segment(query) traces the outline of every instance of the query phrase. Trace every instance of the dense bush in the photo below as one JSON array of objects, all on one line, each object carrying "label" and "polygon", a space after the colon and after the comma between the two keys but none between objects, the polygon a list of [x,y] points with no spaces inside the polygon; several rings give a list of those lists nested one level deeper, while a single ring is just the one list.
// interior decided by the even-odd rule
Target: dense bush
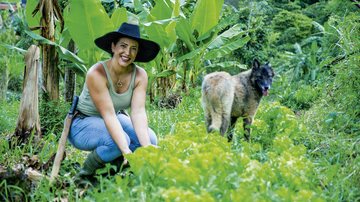
[{"label": "dense bush", "polygon": [[65,118],[70,108],[71,103],[66,102],[62,101],[53,101],[47,102],[41,101],[39,106],[40,122],[41,127],[44,134],[45,135],[49,133],[54,133],[59,135],[59,138],[62,131],[64,123]]},{"label": "dense bush", "polygon": [[277,43],[278,45],[293,44],[302,40],[309,37],[312,32],[312,20],[306,16],[301,14],[302,13],[291,12],[284,10],[277,14],[274,18],[272,23],[274,32],[278,32],[281,33],[279,37],[279,39]]}]

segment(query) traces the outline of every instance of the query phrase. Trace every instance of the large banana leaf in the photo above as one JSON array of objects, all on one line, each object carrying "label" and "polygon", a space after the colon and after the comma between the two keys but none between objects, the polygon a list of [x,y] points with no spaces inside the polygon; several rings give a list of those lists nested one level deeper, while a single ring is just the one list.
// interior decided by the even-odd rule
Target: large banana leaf
[{"label": "large banana leaf", "polygon": [[81,72],[84,76],[87,70],[82,59],[81,59],[73,53],[65,48],[56,43],[49,40],[41,36],[30,31],[25,30],[25,33],[35,40],[43,44],[46,44],[55,46],[57,49],[57,51],[62,58],[70,61],[74,63],[75,63],[75,71],[80,72]]},{"label": "large banana leaf", "polygon": [[108,32],[113,31],[116,29],[112,23],[100,1],[98,0],[72,0],[69,4],[67,8],[64,12],[64,18],[66,27],[68,27],[70,33],[73,39],[80,50],[87,50],[95,48],[94,39]]},{"label": "large banana leaf", "polygon": [[127,21],[128,17],[127,16],[127,12],[126,8],[117,8],[113,13],[111,17],[111,20],[114,26],[115,27],[119,27],[122,23]]},{"label": "large banana leaf", "polygon": [[161,20],[171,18],[173,10],[172,7],[171,3],[168,3],[168,2],[164,0],[159,0],[161,1],[156,1],[156,3],[153,9],[151,9],[150,14],[150,15],[153,19],[150,21],[155,20]]},{"label": "large banana leaf", "polygon": [[244,70],[248,69],[247,68],[247,66],[236,61],[224,61],[226,62],[222,62],[213,64],[206,66],[206,68],[212,68],[217,67],[215,68],[220,68],[224,69],[229,67],[236,68]]},{"label": "large banana leaf", "polygon": [[153,21],[148,23],[144,23],[144,28],[149,38],[149,39],[153,40],[158,43],[162,47],[167,48],[173,44],[176,40],[175,27],[174,20],[172,19],[164,19],[166,20],[161,20]]},{"label": "large banana leaf", "polygon": [[217,25],[220,15],[224,1],[225,0],[198,0],[195,6],[194,11],[191,17],[191,25],[193,30],[197,30],[199,35],[199,39],[204,34],[208,32],[209,30]]},{"label": "large banana leaf", "polygon": [[245,45],[250,39],[249,35],[248,37],[247,35],[246,37],[238,39],[234,41],[219,47],[211,50],[206,53],[205,52],[204,58],[207,59],[212,59],[220,57],[223,57],[229,54],[233,51]]},{"label": "large banana leaf", "polygon": [[177,62],[179,63],[185,61],[183,60],[188,60],[194,58],[204,51],[205,49],[205,47],[201,47],[199,48],[194,50],[178,58],[177,57]]},{"label": "large banana leaf", "polygon": [[169,43],[169,46],[175,43],[177,39],[176,30],[175,32],[176,25],[176,21],[172,21],[166,26],[165,30],[167,34]]},{"label": "large banana leaf", "polygon": [[176,28],[175,28],[177,36],[185,43],[188,49],[192,51],[193,50],[195,49],[193,43],[195,43],[196,40],[192,34],[192,29],[190,23],[184,18],[182,17],[181,16],[177,22]]},{"label": "large banana leaf", "polygon": [[232,26],[238,22],[239,16],[238,14],[233,14],[225,16],[222,16],[221,20],[220,18],[218,24],[200,37],[196,38],[198,42],[202,41],[209,41],[214,40],[209,37],[213,36],[215,37],[218,35],[214,35],[214,33],[218,33],[222,31],[227,29],[227,27]]},{"label": "large banana leaf", "polygon": [[141,1],[142,0],[133,0],[133,3],[136,15],[140,22],[146,22],[149,15],[149,11],[146,6],[143,5]]},{"label": "large banana leaf", "polygon": [[245,32],[240,30],[240,26],[241,25],[237,24],[232,27],[219,35],[212,41],[210,43],[207,48],[208,49],[214,49],[222,46],[231,40],[232,38],[237,37],[241,35],[245,34]]},{"label": "large banana leaf", "polygon": [[181,13],[180,4],[180,0],[175,0],[174,7],[173,5],[172,17],[177,17],[181,14],[183,13]]}]

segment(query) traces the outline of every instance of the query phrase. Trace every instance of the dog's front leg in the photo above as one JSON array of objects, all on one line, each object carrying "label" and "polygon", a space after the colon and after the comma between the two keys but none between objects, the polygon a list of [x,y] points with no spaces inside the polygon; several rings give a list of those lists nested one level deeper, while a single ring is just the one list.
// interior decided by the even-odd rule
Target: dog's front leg
[{"label": "dog's front leg", "polygon": [[246,141],[250,141],[250,132],[251,128],[250,127],[252,123],[252,120],[254,120],[250,117],[246,117],[248,118],[244,118],[243,120],[244,136]]}]

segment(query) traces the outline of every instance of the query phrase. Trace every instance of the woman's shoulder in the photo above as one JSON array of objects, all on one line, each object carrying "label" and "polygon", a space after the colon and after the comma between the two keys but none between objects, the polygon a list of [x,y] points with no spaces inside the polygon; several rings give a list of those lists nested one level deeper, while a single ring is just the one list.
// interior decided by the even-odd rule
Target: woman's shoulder
[{"label": "woman's shoulder", "polygon": [[137,78],[142,79],[147,78],[147,73],[144,68],[141,67],[137,65],[135,65],[136,73],[136,79],[139,79]]},{"label": "woman's shoulder", "polygon": [[136,73],[135,82],[137,84],[139,84],[141,82],[147,82],[148,78],[147,71],[146,73],[145,69],[137,65],[135,65],[136,70],[135,68]]},{"label": "woman's shoulder", "polygon": [[101,62],[99,62],[95,64],[90,67],[87,73],[87,76],[91,75],[92,76],[105,76],[106,74],[103,63]]},{"label": "woman's shoulder", "polygon": [[106,82],[106,73],[102,63],[100,62],[99,62],[90,67],[88,71],[86,76],[87,78],[87,80],[93,80],[99,82],[97,81],[105,80]]}]

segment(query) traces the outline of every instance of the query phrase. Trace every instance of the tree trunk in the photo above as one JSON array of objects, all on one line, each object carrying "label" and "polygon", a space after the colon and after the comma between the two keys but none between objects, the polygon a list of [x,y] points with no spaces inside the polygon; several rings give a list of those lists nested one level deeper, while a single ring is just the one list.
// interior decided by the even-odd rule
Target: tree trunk
[{"label": "tree trunk", "polygon": [[[59,73],[57,68],[59,60],[58,55],[54,46],[46,44],[43,44],[42,47],[43,64],[42,68],[43,72],[43,83],[45,91],[44,96],[45,100],[58,100],[59,96]],[[53,1],[48,0],[43,2],[43,9],[41,21],[41,35],[51,41],[55,41],[55,35],[54,8]]]},{"label": "tree trunk", "polygon": [[[64,77],[65,89],[64,96],[66,101],[71,102],[75,93],[76,75],[74,71],[69,68],[65,68],[65,79]],[[74,53],[75,53],[75,44],[73,40],[70,40],[68,47],[68,51],[69,50]],[[68,65],[70,65],[69,63]]]},{"label": "tree trunk", "polygon": [[3,62],[0,61],[0,93],[0,101],[6,99],[6,94],[8,86],[8,79],[9,73],[6,62],[3,61]]},{"label": "tree trunk", "polygon": [[15,131],[14,136],[18,140],[17,144],[23,143],[27,143],[30,135],[34,132],[35,138],[36,139],[40,138],[40,125],[38,109],[38,77],[40,65],[39,59],[40,57],[40,51],[38,47],[32,44],[28,50],[25,56],[26,68],[25,66],[23,89],[22,96],[20,106],[19,114]]}]

